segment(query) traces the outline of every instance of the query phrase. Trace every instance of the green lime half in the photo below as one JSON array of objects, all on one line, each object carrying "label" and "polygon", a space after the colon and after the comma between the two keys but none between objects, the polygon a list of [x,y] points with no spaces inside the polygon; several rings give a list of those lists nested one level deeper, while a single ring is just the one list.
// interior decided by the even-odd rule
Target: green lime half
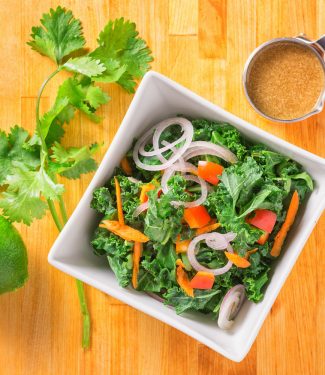
[{"label": "green lime half", "polygon": [[0,215],[0,294],[18,289],[23,286],[28,277],[28,264],[26,248],[19,233],[10,222]]}]

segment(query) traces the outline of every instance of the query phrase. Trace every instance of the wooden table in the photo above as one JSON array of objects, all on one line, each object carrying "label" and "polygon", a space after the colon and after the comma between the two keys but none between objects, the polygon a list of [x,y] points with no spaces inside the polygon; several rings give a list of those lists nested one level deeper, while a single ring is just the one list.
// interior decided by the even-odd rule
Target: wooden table
[{"label": "wooden table", "polygon": [[[92,319],[92,342],[90,351],[81,350],[81,326],[80,313],[74,279],[49,266],[46,255],[58,234],[51,218],[47,217],[29,227],[19,226],[28,247],[30,278],[28,284],[21,290],[0,297],[0,375],[93,374],[131,375],[174,374],[202,375],[211,374],[235,375],[301,374],[324,375],[325,341],[325,296],[324,215],[316,227],[261,330],[248,356],[239,364],[231,362],[191,338],[160,322],[137,311],[91,287],[86,288]],[[32,51],[26,44],[32,26],[37,25],[41,14],[60,4],[72,9],[75,15],[82,20],[88,45],[94,46],[98,33],[109,19],[123,16],[136,22],[141,35],[148,41],[155,57],[153,69],[168,76],[213,102],[258,126],[320,156],[325,156],[325,113],[297,124],[283,125],[265,121],[250,108],[243,94],[241,83],[241,75],[246,58],[255,47],[270,38],[295,35],[303,31],[312,38],[316,38],[325,32],[325,2],[320,0],[281,1],[213,0],[131,0],[29,1],[3,1],[0,6],[2,57],[0,61],[0,108],[1,128],[7,130],[16,122],[33,131],[35,126],[34,111],[36,93],[43,80],[55,68],[52,62]],[[106,151],[133,97],[118,87],[106,85],[105,89],[113,99],[103,110],[104,123],[94,125],[79,116],[68,128],[64,143],[68,145],[81,145],[104,140]],[[71,214],[92,177],[88,174],[79,181],[66,183],[67,191],[65,198]],[[42,105],[43,111],[49,107],[60,79],[58,78],[45,93]]]}]

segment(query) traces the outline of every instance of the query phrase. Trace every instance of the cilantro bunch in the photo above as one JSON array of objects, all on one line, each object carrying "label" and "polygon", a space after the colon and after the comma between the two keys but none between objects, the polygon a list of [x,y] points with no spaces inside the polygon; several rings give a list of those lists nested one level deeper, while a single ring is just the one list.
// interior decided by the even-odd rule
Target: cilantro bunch
[{"label": "cilantro bunch", "polygon": [[[102,119],[96,113],[101,105],[108,103],[111,99],[97,83],[117,83],[129,93],[134,93],[137,79],[141,78],[150,67],[152,56],[144,40],[139,37],[135,24],[122,18],[109,22],[99,35],[97,48],[89,54],[85,48],[86,41],[83,35],[81,22],[73,16],[72,12],[59,6],[41,17],[41,26],[32,27],[31,40],[27,43],[32,49],[49,58],[56,64],[56,68],[44,81],[39,91],[36,102],[36,126],[35,133],[31,135],[21,127],[15,125],[8,134],[0,130],[0,208],[3,216],[12,222],[22,222],[29,226],[36,219],[41,219],[49,208],[58,230],[62,229],[67,220],[67,215],[63,198],[64,185],[57,182],[57,175],[72,179],[78,179],[82,174],[94,171],[97,166],[93,156],[100,146],[96,143],[89,146],[66,148],[60,143],[65,133],[65,126],[70,123],[78,110],[94,122],[98,122]],[[40,115],[40,100],[47,85],[60,71],[67,71],[73,74],[59,86],[56,98],[51,108],[44,114]],[[83,347],[89,347],[90,329],[90,321],[82,283],[77,280],[78,293],[83,317]]]}]

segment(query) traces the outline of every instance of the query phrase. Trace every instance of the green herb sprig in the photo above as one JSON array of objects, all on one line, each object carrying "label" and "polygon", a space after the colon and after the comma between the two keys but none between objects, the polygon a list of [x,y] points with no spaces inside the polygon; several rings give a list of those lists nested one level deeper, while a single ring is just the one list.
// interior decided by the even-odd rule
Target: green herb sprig
[{"label": "green herb sprig", "polygon": [[[101,147],[96,143],[89,146],[64,148],[60,143],[65,133],[65,125],[70,123],[78,110],[94,122],[100,122],[101,118],[96,113],[101,105],[108,103],[111,99],[96,82],[117,83],[129,93],[134,93],[137,79],[141,78],[150,67],[152,59],[151,53],[144,40],[139,37],[135,24],[122,18],[110,21],[99,35],[97,48],[89,54],[84,47],[86,43],[82,30],[81,22],[73,16],[72,12],[59,6],[42,16],[41,25],[32,28],[31,40],[27,43],[34,50],[54,61],[57,67],[44,81],[39,91],[36,102],[36,131],[31,137],[25,129],[16,125],[7,134],[0,130],[0,206],[3,215],[12,222],[22,222],[29,226],[36,219],[41,219],[48,208],[57,227],[60,232],[67,221],[67,215],[63,198],[64,185],[57,182],[57,175],[70,179],[78,179],[82,174],[94,171],[98,167],[92,155]],[[59,86],[55,101],[50,109],[44,114],[40,115],[40,101],[47,84],[62,71],[67,71],[73,74]],[[87,348],[90,343],[90,319],[82,282],[77,279],[77,287],[83,319],[83,334],[82,347]],[[59,213],[54,201],[58,201]]]}]

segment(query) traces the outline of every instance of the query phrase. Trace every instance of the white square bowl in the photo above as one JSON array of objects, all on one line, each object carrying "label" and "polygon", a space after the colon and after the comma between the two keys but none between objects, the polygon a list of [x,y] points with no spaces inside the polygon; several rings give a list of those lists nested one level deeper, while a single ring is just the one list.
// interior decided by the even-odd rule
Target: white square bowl
[{"label": "white square bowl", "polygon": [[[155,72],[149,72],[144,77],[117,133],[111,145],[90,184],[71,217],[51,249],[48,259],[53,266],[87,283],[141,311],[150,315],[176,328],[201,342],[228,358],[239,362],[246,356],[278,294],[325,206],[325,160],[278,138],[248,123],[205,100],[182,86]],[[90,207],[93,189],[105,184],[124,155],[131,146],[133,139],[139,136],[149,127],[163,119],[180,114],[198,118],[205,118],[228,122],[234,126],[249,139],[266,144],[272,149],[288,156],[302,164],[315,180],[315,189],[301,209],[286,242],[283,255],[275,266],[273,276],[267,288],[263,302],[256,304],[247,301],[243,306],[232,329],[228,331],[219,330],[215,321],[203,315],[193,314],[186,314],[179,316],[173,311],[144,293],[135,291],[131,288],[121,288],[105,259],[93,255],[90,242],[101,217]]]}]

